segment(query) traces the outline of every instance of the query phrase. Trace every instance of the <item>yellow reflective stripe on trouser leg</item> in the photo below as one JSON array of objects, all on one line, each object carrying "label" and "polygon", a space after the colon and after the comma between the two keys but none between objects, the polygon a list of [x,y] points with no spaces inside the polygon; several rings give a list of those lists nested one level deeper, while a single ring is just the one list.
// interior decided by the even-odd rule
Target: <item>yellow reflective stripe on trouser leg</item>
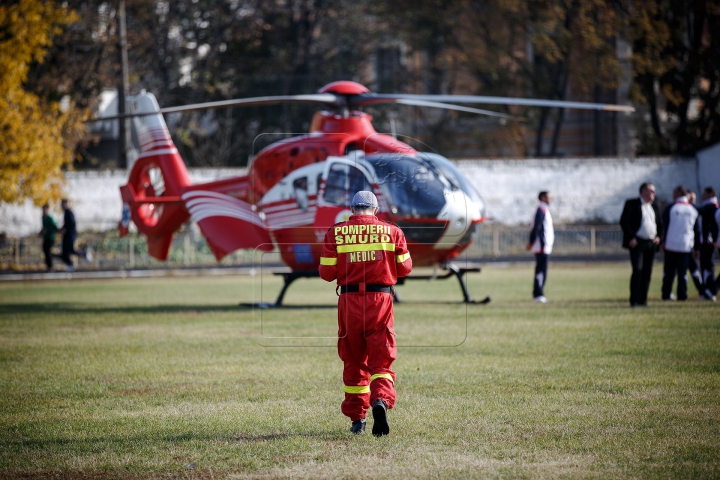
[{"label": "yellow reflective stripe on trouser leg", "polygon": [[361,394],[370,393],[370,387],[366,385],[364,386],[349,386],[345,385],[343,389],[345,393],[354,394]]},{"label": "yellow reflective stripe on trouser leg", "polygon": [[395,256],[396,260],[397,263],[401,263],[410,258],[410,253],[408,252],[406,253],[401,255],[397,255]]},{"label": "yellow reflective stripe on trouser leg", "polygon": [[370,377],[370,382],[374,381],[376,379],[380,378],[384,378],[388,379],[392,382],[394,383],[394,381],[392,375],[387,373],[378,373],[380,374],[375,374]]},{"label": "yellow reflective stripe on trouser leg", "polygon": [[321,257],[320,260],[320,265],[326,265],[328,266],[337,265],[338,261],[339,260],[335,257]]}]

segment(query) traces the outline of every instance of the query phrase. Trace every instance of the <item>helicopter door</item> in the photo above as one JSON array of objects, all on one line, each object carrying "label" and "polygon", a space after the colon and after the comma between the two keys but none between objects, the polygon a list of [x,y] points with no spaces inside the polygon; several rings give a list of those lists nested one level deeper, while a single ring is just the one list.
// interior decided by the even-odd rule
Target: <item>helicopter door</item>
[{"label": "helicopter door", "polygon": [[322,234],[319,239],[321,241],[327,229],[336,223],[346,221],[351,215],[350,203],[355,193],[361,190],[373,191],[368,170],[356,160],[337,159],[328,162],[323,177],[324,183],[318,194],[318,207],[314,225],[318,235]]}]

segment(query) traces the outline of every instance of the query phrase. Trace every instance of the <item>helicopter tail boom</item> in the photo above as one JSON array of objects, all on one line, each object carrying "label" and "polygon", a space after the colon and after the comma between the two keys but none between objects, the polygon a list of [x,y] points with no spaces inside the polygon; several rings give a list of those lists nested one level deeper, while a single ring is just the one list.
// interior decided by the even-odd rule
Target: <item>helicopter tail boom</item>
[{"label": "helicopter tail boom", "polygon": [[206,239],[218,262],[228,254],[239,249],[258,249],[264,251],[273,251],[273,244],[264,222],[250,204],[236,198],[212,190],[193,190],[183,193],[182,198],[193,219],[198,225]]}]

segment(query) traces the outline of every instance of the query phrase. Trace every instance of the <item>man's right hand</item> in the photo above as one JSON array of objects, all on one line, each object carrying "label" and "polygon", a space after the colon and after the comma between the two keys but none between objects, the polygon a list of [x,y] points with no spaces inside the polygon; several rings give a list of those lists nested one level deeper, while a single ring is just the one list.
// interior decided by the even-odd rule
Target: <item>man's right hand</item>
[{"label": "man's right hand", "polygon": [[637,240],[636,238],[632,238],[629,242],[629,247],[631,248],[635,248],[637,245]]}]

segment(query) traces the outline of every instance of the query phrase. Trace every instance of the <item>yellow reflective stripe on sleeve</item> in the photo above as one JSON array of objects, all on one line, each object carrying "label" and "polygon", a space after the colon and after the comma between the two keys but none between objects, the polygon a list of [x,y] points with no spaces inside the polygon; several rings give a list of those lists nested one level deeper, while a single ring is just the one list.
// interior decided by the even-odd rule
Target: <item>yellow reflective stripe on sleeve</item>
[{"label": "yellow reflective stripe on sleeve", "polygon": [[406,253],[401,255],[397,255],[395,256],[396,260],[397,263],[401,263],[410,258],[410,253],[408,252]]},{"label": "yellow reflective stripe on sleeve", "polygon": [[320,265],[327,265],[325,266],[337,265],[338,261],[336,257],[321,257],[320,260]]},{"label": "yellow reflective stripe on sleeve", "polygon": [[375,374],[370,377],[370,382],[374,381],[376,379],[380,378],[384,378],[388,379],[392,382],[394,383],[394,381],[392,375],[387,373],[378,373],[380,374]]},{"label": "yellow reflective stripe on sleeve", "polygon": [[363,251],[372,251],[376,250],[395,251],[395,243],[370,243],[368,244],[357,244],[337,245],[337,253],[347,253]]},{"label": "yellow reflective stripe on sleeve", "polygon": [[354,394],[361,394],[370,393],[370,387],[368,386],[349,386],[345,385],[343,389],[345,393]]}]

